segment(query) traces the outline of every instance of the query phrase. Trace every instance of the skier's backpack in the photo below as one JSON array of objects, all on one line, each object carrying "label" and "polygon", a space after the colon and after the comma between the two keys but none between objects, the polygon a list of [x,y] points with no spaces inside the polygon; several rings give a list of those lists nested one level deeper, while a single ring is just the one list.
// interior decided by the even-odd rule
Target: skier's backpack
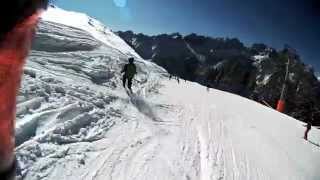
[{"label": "skier's backpack", "polygon": [[128,64],[126,70],[126,74],[128,78],[133,78],[136,73],[136,66],[133,64]]}]

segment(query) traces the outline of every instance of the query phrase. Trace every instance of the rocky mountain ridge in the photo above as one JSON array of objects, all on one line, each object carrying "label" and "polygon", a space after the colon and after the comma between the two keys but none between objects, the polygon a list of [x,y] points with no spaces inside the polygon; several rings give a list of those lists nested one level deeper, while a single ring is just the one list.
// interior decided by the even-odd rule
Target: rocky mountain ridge
[{"label": "rocky mountain ridge", "polygon": [[[151,60],[164,68],[170,73],[184,79],[197,82],[204,85],[234,93],[250,98],[263,104],[275,108],[281,92],[283,84],[287,84],[286,95],[286,114],[294,117],[304,122],[311,121],[316,125],[320,125],[320,116],[319,112],[320,102],[320,84],[315,75],[313,68],[302,61],[298,53],[293,49],[288,46],[281,50],[277,50],[264,44],[254,44],[250,47],[246,47],[241,41],[235,38],[215,38],[192,34],[184,36],[178,33],[150,36],[139,33],[138,35],[131,31],[121,32],[116,33],[131,46],[142,58]],[[284,81],[289,57],[289,76],[287,82]]]}]

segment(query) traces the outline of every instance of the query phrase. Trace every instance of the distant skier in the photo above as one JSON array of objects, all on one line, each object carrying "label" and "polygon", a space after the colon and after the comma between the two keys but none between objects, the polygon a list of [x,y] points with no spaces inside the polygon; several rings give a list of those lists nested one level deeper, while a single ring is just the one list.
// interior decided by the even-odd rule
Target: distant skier
[{"label": "distant skier", "polygon": [[208,92],[209,92],[212,87],[210,83],[207,83],[206,87]]},{"label": "distant skier", "polygon": [[313,124],[309,121],[305,127],[306,127],[306,129],[304,135],[304,139],[307,140],[308,140],[308,134],[311,129],[312,125]]},{"label": "distant skier", "polygon": [[176,76],[176,78],[179,85],[180,81],[180,80],[178,76]]},{"label": "distant skier", "polygon": [[136,65],[134,63],[134,58],[129,58],[129,63],[124,66],[121,72],[122,73],[124,73],[122,81],[123,81],[123,85],[124,89],[126,86],[126,82],[128,86],[128,88],[132,93],[132,81],[137,72],[136,67]]},{"label": "distant skier", "polygon": [[304,139],[307,140],[308,140],[308,134],[312,127],[312,126],[314,119],[314,107],[315,109],[314,104],[311,100],[311,102],[306,104],[305,106],[307,115],[307,119],[306,120],[307,124],[305,125],[306,129],[304,133]]}]

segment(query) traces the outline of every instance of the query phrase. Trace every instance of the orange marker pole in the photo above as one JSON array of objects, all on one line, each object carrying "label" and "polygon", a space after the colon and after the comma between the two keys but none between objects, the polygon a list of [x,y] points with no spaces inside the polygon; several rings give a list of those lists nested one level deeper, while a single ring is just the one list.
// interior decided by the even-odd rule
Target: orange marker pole
[{"label": "orange marker pole", "polygon": [[277,111],[282,112],[282,114],[285,110],[285,101],[283,100],[279,100],[277,106]]},{"label": "orange marker pole", "polygon": [[288,59],[286,69],[286,73],[285,78],[282,89],[280,99],[278,102],[277,107],[277,111],[282,112],[280,113],[284,113],[285,109],[285,100],[287,88],[287,85],[289,73],[289,69],[290,61],[289,56]]}]

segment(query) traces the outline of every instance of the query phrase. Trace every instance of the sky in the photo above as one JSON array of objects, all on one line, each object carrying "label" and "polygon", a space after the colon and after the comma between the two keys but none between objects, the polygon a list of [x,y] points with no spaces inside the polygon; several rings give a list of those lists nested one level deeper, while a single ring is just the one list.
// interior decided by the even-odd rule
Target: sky
[{"label": "sky", "polygon": [[131,30],[137,33],[142,33],[150,35],[178,32],[184,35],[191,33],[195,33],[215,37],[223,37],[238,38],[248,46],[254,43],[264,43],[270,46],[278,49],[283,48],[286,43],[296,49],[305,63],[310,64],[314,67],[316,71],[320,72],[320,0],[212,0],[55,0],[55,4],[64,9],[83,12],[101,21],[114,31],[123,30],[121,31]]}]

